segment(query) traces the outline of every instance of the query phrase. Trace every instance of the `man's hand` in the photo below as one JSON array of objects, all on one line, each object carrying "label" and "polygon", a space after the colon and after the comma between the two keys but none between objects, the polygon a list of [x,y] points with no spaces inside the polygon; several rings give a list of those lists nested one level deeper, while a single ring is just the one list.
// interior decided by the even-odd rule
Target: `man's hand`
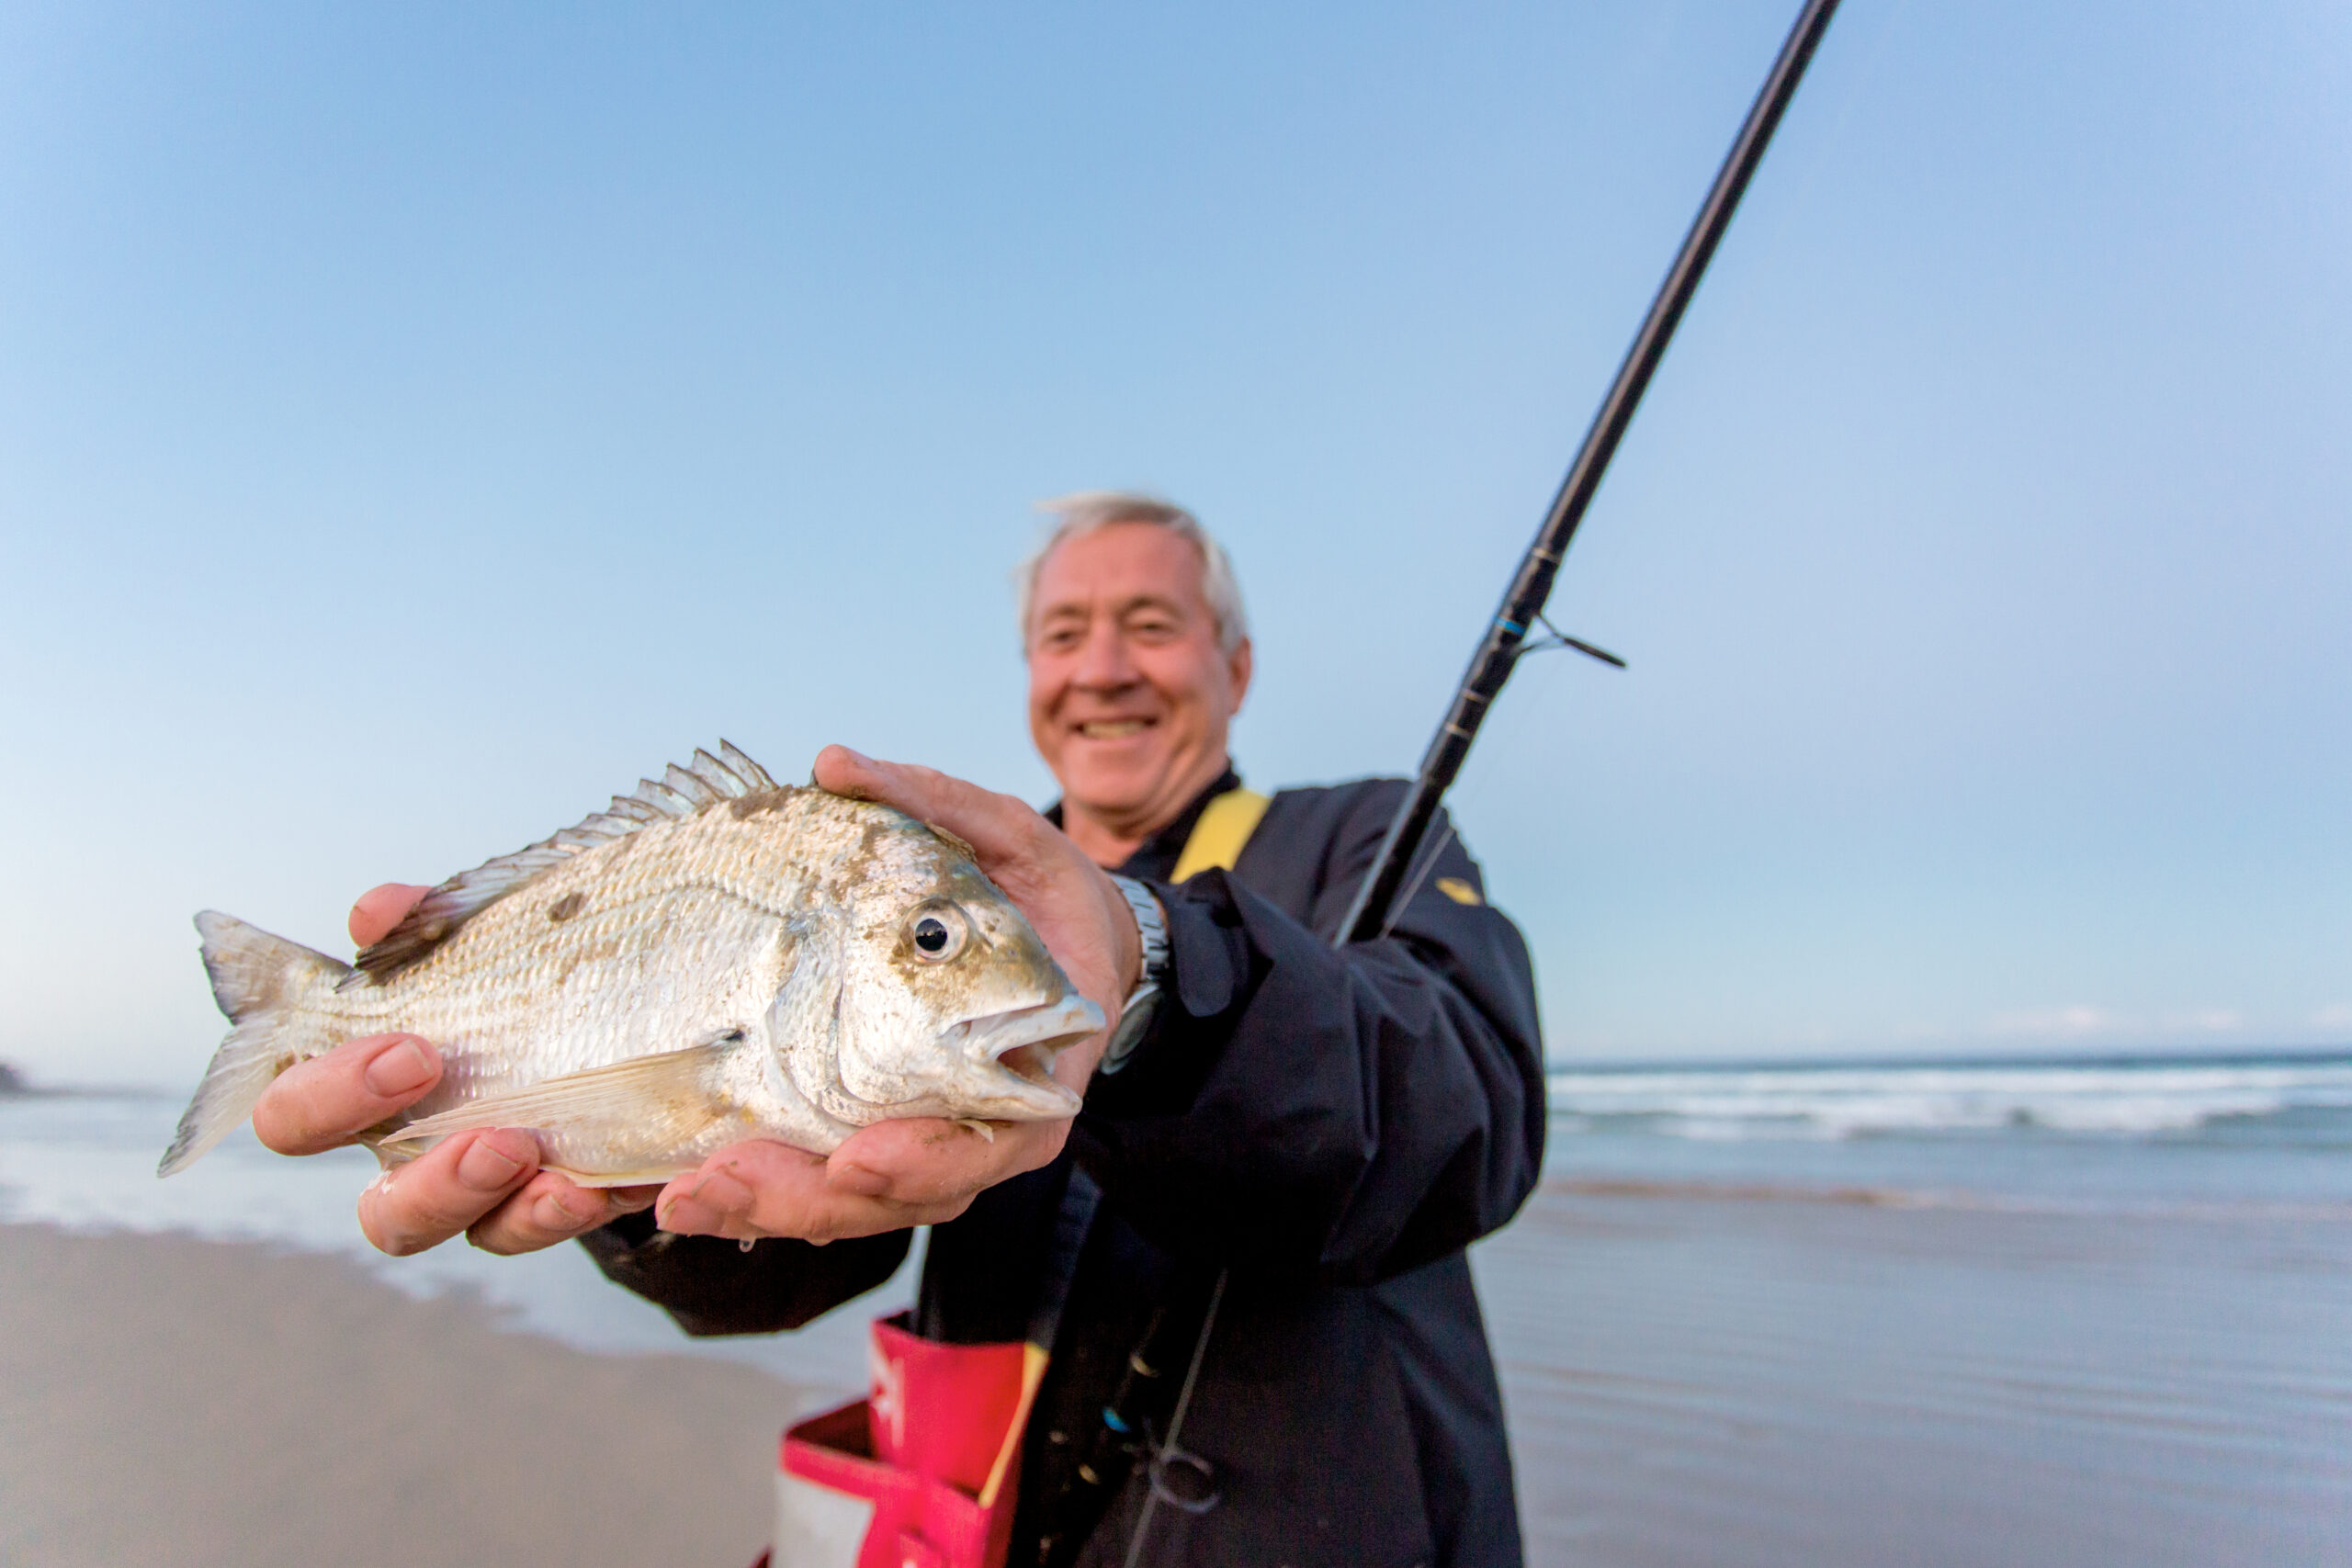
[{"label": "man's hand", "polygon": [[[483,1250],[510,1255],[546,1247],[648,1205],[656,1188],[590,1190],[538,1168],[540,1151],[532,1134],[513,1129],[458,1133],[408,1163],[390,1168],[363,1193],[357,1209],[363,1233],[382,1251],[398,1257],[422,1251],[463,1232]],[[256,1134],[266,1146],[288,1155],[313,1154],[340,1145],[424,1097],[440,1080],[441,1063],[432,1044],[403,1032],[359,1038],[288,1069],[264,1093],[252,1116]],[[354,942],[364,948],[387,933],[427,889],[393,883],[373,889],[356,902],[348,922]]]},{"label": "man's hand", "polygon": [[[741,1238],[789,1235],[820,1242],[952,1219],[986,1187],[1052,1161],[1068,1137],[1069,1122],[1024,1122],[996,1126],[992,1142],[964,1125],[938,1119],[899,1119],[864,1128],[826,1158],[764,1140],[730,1145],[662,1190],[655,1210],[663,1229]],[[835,794],[878,801],[956,835],[973,847],[980,867],[1019,907],[1078,988],[1115,1021],[1141,970],[1141,942],[1130,908],[1106,874],[1029,806],[926,768],[878,762],[835,745],[817,757],[814,782]],[[1082,1094],[1107,1040],[1107,1032],[1064,1052],[1055,1064],[1055,1077]]]}]

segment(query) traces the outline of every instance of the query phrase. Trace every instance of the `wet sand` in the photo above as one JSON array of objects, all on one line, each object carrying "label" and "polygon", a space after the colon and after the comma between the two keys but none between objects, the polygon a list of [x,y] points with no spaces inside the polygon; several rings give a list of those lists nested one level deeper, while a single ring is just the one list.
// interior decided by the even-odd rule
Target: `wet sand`
[{"label": "wet sand", "polygon": [[238,1564],[243,1568],[409,1564],[675,1564],[682,1568],[744,1568],[764,1545],[773,1515],[773,1448],[795,1391],[755,1370],[698,1358],[595,1356],[501,1327],[477,1301],[413,1301],[343,1259],[167,1236],[77,1235],[42,1226],[4,1225],[0,1238],[0,1562],[49,1565]]},{"label": "wet sand", "polygon": [[1867,1190],[1800,1197],[1791,1190],[1732,1189],[1733,1196],[1561,1185],[1475,1254],[1512,1427],[1531,1562],[1545,1568],[1943,1564],[2145,1568],[2165,1564],[2334,1564],[2352,1559],[2352,1223],[2328,1221],[1901,1208]]},{"label": "wet sand", "polygon": [[[1532,1563],[1546,1568],[2004,1565],[2321,1564],[2352,1559],[2352,1223],[1905,1209],[1863,1192],[1587,1187],[1555,1187],[1476,1256],[1506,1387]],[[791,1412],[858,1378],[856,1323],[776,1348],[809,1387],[707,1357],[592,1355],[502,1327],[478,1302],[411,1300],[347,1261],[243,1245],[0,1225],[0,1562],[54,1564],[634,1563],[722,1568],[749,1562],[767,1533],[775,1433]]]}]

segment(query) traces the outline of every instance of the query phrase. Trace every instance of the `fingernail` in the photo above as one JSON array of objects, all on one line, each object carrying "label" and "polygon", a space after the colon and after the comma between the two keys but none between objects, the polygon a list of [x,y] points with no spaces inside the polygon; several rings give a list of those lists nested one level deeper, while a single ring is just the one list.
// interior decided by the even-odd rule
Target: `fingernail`
[{"label": "fingernail", "polygon": [[368,1065],[363,1076],[369,1089],[388,1099],[413,1091],[433,1079],[435,1066],[416,1041],[404,1039],[380,1052]]},{"label": "fingernail", "polygon": [[830,1167],[827,1175],[828,1186],[861,1196],[878,1197],[887,1193],[891,1184],[888,1178],[869,1168],[852,1163],[843,1163]]},{"label": "fingernail", "polygon": [[869,767],[873,765],[872,761],[863,753],[846,746],[842,746],[842,750],[849,758],[860,766]]},{"label": "fingernail", "polygon": [[681,1198],[657,1213],[657,1224],[663,1230],[681,1235],[697,1235],[715,1234],[722,1222],[720,1215],[692,1198]]},{"label": "fingernail", "polygon": [[458,1173],[461,1181],[478,1190],[494,1190],[510,1183],[524,1169],[524,1164],[498,1148],[486,1138],[478,1138],[460,1157]]}]

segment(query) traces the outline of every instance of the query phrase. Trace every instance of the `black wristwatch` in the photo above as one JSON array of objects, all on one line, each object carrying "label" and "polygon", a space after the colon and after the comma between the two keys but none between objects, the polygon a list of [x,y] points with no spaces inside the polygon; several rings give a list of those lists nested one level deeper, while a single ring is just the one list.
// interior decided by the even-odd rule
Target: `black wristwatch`
[{"label": "black wristwatch", "polygon": [[1150,1026],[1168,970],[1170,948],[1165,911],[1149,886],[1132,878],[1114,874],[1112,880],[1127,901],[1136,920],[1142,945],[1142,965],[1136,985],[1126,999],[1097,1071],[1110,1075],[1124,1067]]}]

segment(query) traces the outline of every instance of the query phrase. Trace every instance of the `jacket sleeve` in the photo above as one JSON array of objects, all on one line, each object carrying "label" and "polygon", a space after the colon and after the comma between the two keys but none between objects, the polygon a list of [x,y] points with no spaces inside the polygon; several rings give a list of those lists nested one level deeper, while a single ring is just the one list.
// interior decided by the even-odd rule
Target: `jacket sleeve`
[{"label": "jacket sleeve", "polygon": [[1532,965],[1516,927],[1485,903],[1478,869],[1440,818],[1445,848],[1386,938],[1335,950],[1330,939],[1389,822],[1403,785],[1390,782],[1339,790],[1304,920],[1215,870],[1159,892],[1170,915],[1171,976],[1151,1033],[1122,1071],[1095,1080],[1072,1144],[1110,1200],[1155,1242],[1182,1255],[1347,1285],[1374,1282],[1453,1251],[1506,1223],[1538,1181],[1545,1136],[1543,1059]]},{"label": "jacket sleeve", "polygon": [[903,1230],[820,1246],[783,1237],[760,1241],[748,1250],[724,1237],[679,1235],[656,1230],[650,1211],[626,1216],[582,1237],[583,1246],[607,1278],[663,1308],[690,1337],[764,1333],[797,1328],[888,1280],[907,1255],[911,1233]]}]

